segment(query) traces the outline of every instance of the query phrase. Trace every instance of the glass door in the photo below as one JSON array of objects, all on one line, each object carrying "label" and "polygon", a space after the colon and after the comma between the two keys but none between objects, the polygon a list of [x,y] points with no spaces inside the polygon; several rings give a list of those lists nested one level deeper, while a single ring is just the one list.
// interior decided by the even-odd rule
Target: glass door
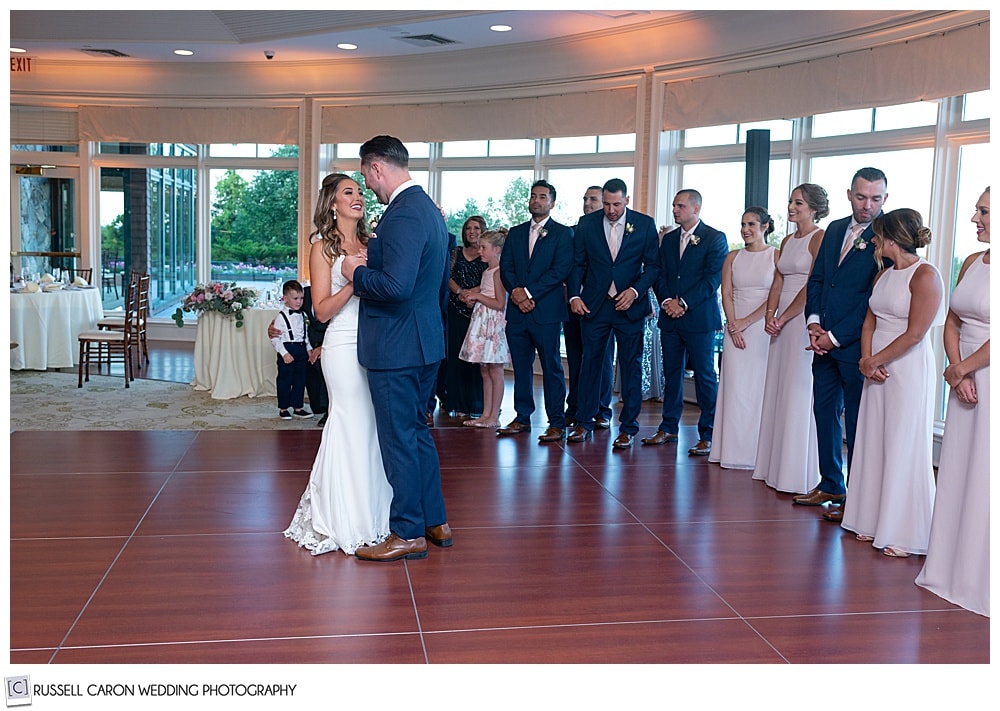
[{"label": "glass door", "polygon": [[78,168],[48,168],[11,166],[11,276],[39,277],[44,274],[80,266],[79,219],[77,208]]}]

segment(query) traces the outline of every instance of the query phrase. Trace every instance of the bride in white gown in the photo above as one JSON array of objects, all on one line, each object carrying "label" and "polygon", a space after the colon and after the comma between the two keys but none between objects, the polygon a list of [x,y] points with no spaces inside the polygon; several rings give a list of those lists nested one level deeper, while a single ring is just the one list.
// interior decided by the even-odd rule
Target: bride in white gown
[{"label": "bride in white gown", "polygon": [[353,294],[353,288],[341,275],[340,263],[346,254],[363,254],[367,242],[362,191],[356,182],[344,174],[331,174],[324,178],[314,220],[317,227],[310,253],[310,265],[314,312],[321,321],[330,320],[321,350],[321,367],[329,394],[328,418],[309,481],[285,535],[316,555],[339,549],[352,555],[358,547],[379,543],[389,535],[389,509],[393,493],[385,477],[376,431],[374,413],[365,370],[358,364],[357,345],[358,299]]}]

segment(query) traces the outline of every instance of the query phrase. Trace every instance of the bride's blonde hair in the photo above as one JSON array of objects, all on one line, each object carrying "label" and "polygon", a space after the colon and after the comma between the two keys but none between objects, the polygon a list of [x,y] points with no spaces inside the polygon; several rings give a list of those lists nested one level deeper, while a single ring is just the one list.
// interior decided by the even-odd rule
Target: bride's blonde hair
[{"label": "bride's blonde hair", "polygon": [[[343,173],[334,173],[326,176],[322,181],[313,221],[316,228],[310,235],[310,242],[317,236],[323,241],[323,253],[332,262],[338,257],[346,254],[342,244],[344,236],[339,229],[333,207],[339,185],[346,179],[354,181],[352,177]],[[357,225],[357,238],[362,245],[367,245],[369,235],[365,219],[360,219]]]}]

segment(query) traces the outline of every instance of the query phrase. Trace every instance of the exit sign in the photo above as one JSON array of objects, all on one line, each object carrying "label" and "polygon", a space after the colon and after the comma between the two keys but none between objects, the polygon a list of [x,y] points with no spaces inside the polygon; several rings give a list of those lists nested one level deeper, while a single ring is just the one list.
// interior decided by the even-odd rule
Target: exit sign
[{"label": "exit sign", "polygon": [[11,68],[11,72],[32,72],[32,57],[10,57]]}]

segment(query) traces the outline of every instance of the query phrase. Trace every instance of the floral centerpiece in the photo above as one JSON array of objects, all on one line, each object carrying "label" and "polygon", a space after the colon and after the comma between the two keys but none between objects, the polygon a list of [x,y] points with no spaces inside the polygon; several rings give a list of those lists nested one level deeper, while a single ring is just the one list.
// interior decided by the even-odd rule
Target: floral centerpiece
[{"label": "floral centerpiece", "polygon": [[212,281],[205,284],[198,284],[191,293],[185,297],[181,305],[172,316],[178,327],[184,327],[183,316],[184,312],[215,312],[235,319],[236,327],[243,327],[243,312],[253,304],[259,295],[255,289],[237,286],[235,282],[224,282]]}]

